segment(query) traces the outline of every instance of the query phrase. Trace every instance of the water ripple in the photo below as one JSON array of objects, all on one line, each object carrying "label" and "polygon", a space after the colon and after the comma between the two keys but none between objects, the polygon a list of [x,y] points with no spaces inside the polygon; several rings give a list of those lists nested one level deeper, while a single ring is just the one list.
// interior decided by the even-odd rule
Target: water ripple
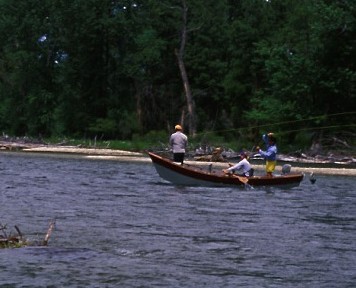
[{"label": "water ripple", "polygon": [[85,160],[5,153],[2,157],[2,186],[0,190],[1,210],[0,223],[19,226],[22,232],[33,241],[40,241],[44,237],[50,219],[56,219],[56,227],[51,237],[49,247],[0,250],[0,287],[284,287],[353,287],[356,280],[354,271],[356,255],[355,243],[356,231],[356,204],[355,179],[348,177],[319,177],[315,185],[303,180],[301,186],[290,189],[272,188],[238,189],[234,188],[176,187],[160,179],[151,164],[90,160]]}]

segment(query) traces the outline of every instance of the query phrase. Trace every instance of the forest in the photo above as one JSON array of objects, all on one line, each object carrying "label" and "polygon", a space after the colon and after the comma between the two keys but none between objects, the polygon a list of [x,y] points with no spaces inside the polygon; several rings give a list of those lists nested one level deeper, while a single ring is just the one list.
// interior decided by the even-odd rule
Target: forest
[{"label": "forest", "polygon": [[330,135],[353,146],[356,136],[356,1],[349,0],[98,0],[0,0],[0,129],[3,134],[39,137],[66,136],[82,138],[97,137],[103,139],[130,139],[156,132],[167,136],[179,122],[191,138],[217,136],[229,141],[255,141],[261,133],[273,131],[286,143],[298,142],[306,145]]}]

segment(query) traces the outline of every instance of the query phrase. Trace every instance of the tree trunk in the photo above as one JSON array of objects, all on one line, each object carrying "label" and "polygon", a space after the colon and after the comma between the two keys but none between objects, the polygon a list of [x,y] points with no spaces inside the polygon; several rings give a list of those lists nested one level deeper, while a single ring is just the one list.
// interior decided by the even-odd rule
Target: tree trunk
[{"label": "tree trunk", "polygon": [[188,8],[186,4],[186,0],[182,0],[183,10],[183,25],[181,33],[181,37],[180,46],[179,50],[175,49],[175,54],[176,54],[181,75],[183,83],[188,113],[188,118],[189,136],[195,136],[196,132],[196,118],[195,105],[191,91],[187,74],[184,62],[184,51],[186,42],[187,28],[187,14]]}]

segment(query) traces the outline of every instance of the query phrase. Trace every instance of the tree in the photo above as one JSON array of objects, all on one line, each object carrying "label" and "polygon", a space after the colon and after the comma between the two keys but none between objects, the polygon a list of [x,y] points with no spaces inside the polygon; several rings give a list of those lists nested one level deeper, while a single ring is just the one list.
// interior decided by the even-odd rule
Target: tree
[{"label": "tree", "polygon": [[186,44],[187,38],[187,27],[188,7],[185,0],[182,0],[182,24],[180,40],[180,45],[179,49],[176,49],[175,52],[178,60],[178,64],[181,74],[183,84],[185,93],[188,113],[188,124],[190,136],[195,136],[196,132],[196,119],[195,106],[191,90],[187,73],[184,61],[184,52]]},{"label": "tree", "polygon": [[1,39],[2,45],[0,55],[2,64],[0,68],[1,86],[0,102],[2,107],[0,125],[15,134],[41,134],[45,135],[49,133],[52,123],[52,113],[56,102],[53,94],[56,88],[53,79],[53,75],[55,67],[54,57],[55,57],[54,47],[44,45],[44,40],[47,34],[47,18],[50,7],[49,1],[44,1],[40,7],[37,7],[35,1],[19,1],[15,4],[10,1],[1,1],[0,6],[3,16],[0,21]]},{"label": "tree", "polygon": [[[7,133],[22,135],[72,135],[78,137],[98,137],[126,139],[155,130],[170,131],[177,122],[184,122],[191,136],[203,131],[215,131],[226,138],[251,137],[267,124],[277,130],[284,131],[287,127],[276,123],[293,122],[313,127],[331,122],[327,116],[345,111],[345,115],[354,115],[356,71],[355,66],[355,5],[353,1],[261,0],[220,1],[210,0],[119,0],[107,1],[97,0],[49,1],[21,1],[0,0],[0,42],[0,128]],[[332,123],[348,125],[350,118],[341,116]],[[310,118],[316,119],[306,123],[301,120]],[[323,114],[325,119],[314,117]]]}]

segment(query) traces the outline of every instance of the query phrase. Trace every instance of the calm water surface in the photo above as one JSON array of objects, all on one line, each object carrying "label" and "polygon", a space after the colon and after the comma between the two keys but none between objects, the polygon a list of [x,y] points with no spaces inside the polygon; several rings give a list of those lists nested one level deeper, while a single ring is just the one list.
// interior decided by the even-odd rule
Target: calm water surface
[{"label": "calm water surface", "polygon": [[34,247],[0,250],[0,287],[344,287],[356,287],[356,179],[349,177],[336,177],[317,175],[317,181],[313,186],[306,178],[299,187],[287,190],[279,189],[247,189],[229,188],[175,187],[161,180],[151,164],[68,158],[48,156],[0,153],[1,184],[0,193],[0,224],[8,224],[8,230],[15,231],[12,226],[17,225],[27,237],[34,241],[44,238],[50,219],[56,219],[56,226],[47,247]]}]

